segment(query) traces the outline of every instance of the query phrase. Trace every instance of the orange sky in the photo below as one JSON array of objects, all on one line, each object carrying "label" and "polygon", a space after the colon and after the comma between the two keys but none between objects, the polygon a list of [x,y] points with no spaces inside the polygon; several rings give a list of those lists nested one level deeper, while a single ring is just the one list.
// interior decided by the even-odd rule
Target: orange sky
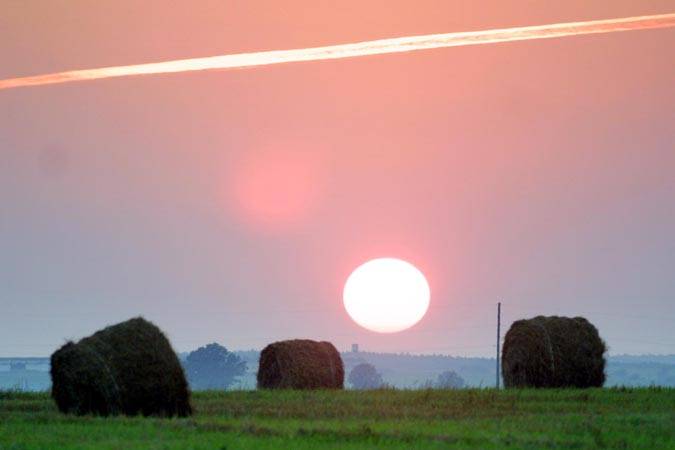
[{"label": "orange sky", "polygon": [[[444,50],[267,68],[263,70],[168,75],[0,92],[0,282],[5,313],[0,318],[0,354],[47,354],[66,338],[83,336],[101,325],[142,313],[167,330],[179,350],[216,340],[231,348],[256,348],[281,337],[327,338],[343,349],[353,341],[368,349],[492,355],[494,305],[501,298],[507,321],[536,314],[584,314],[596,322],[614,352],[673,352],[675,241],[673,124],[675,92],[672,87],[674,30],[650,31]],[[0,79],[55,71],[239,52],[324,45],[388,37],[673,12],[674,1],[468,2],[220,2],[179,2],[169,10],[163,2],[89,1],[11,2],[0,17],[0,57]],[[358,328],[344,313],[340,296],[348,272],[368,258],[394,256],[410,260],[428,275],[432,293],[430,312],[414,329],[397,335],[378,336]],[[258,157],[273,162],[280,154],[297,163],[271,179],[297,169],[304,181],[275,194],[302,192],[297,214],[276,228],[241,201],[241,192],[266,197],[250,180],[236,181]]]}]

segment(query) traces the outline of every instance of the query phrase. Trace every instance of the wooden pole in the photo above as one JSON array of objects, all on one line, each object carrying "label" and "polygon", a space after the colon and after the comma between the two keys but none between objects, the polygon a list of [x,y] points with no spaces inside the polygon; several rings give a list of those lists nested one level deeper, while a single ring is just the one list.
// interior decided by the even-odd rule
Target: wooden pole
[{"label": "wooden pole", "polygon": [[501,306],[501,302],[498,302],[497,309],[497,339],[496,362],[496,389],[500,389],[500,326]]}]

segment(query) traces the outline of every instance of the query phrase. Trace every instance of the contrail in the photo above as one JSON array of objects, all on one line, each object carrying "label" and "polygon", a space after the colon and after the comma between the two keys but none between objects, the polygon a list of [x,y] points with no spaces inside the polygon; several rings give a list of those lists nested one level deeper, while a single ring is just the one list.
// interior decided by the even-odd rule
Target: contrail
[{"label": "contrail", "polygon": [[207,70],[243,68],[304,61],[315,61],[404,52],[428,49],[540,39],[635,30],[675,27],[675,13],[601,20],[475,31],[402,37],[328,46],[299,49],[265,51],[186,59],[152,63],[68,71],[49,74],[0,80],[0,90],[6,89],[118,77]]}]

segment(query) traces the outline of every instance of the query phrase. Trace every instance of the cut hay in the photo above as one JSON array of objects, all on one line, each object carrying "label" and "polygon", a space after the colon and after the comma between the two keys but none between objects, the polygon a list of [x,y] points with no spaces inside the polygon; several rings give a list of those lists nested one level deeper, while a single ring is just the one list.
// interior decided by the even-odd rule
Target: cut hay
[{"label": "cut hay", "polygon": [[344,372],[343,363],[337,349],[330,343],[324,341],[320,342],[309,340],[288,340],[273,343],[264,348],[261,353],[257,379],[258,388],[271,389],[342,389],[344,384]]},{"label": "cut hay", "polygon": [[129,415],[187,416],[191,414],[190,395],[183,370],[175,353],[167,339],[158,327],[142,318],[135,318],[116,325],[110,326],[76,343],[69,342],[51,355],[52,396],[61,412],[77,414],[114,415],[122,414]]},{"label": "cut hay", "polygon": [[553,316],[549,317],[540,316],[527,320],[515,321],[505,336],[502,353],[502,373],[505,387],[543,387],[547,388],[568,387],[584,388],[589,387],[601,387],[605,380],[605,357],[606,345],[599,335],[596,327],[582,317],[569,318]]}]

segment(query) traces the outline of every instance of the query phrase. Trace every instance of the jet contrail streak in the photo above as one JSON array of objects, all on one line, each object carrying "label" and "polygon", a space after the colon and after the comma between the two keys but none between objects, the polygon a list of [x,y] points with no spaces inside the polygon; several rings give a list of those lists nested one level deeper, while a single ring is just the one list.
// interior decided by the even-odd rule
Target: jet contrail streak
[{"label": "jet contrail streak", "polygon": [[565,23],[511,28],[402,37],[328,46],[299,49],[266,51],[177,60],[153,63],[68,71],[56,73],[0,80],[0,90],[5,89],[117,77],[208,70],[243,68],[295,62],[325,60],[394,53],[439,48],[508,42],[635,30],[675,27],[675,13],[641,16],[615,19]]}]

